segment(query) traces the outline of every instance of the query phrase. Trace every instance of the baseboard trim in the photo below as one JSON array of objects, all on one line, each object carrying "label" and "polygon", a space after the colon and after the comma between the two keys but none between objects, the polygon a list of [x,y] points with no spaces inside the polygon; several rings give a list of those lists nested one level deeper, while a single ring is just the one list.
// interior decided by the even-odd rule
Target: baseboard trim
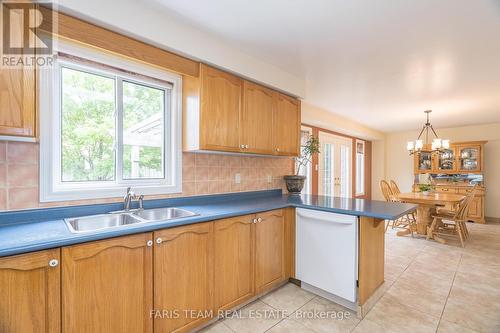
[{"label": "baseboard trim", "polygon": [[489,223],[493,223],[500,224],[500,218],[494,217],[485,217],[486,222]]}]

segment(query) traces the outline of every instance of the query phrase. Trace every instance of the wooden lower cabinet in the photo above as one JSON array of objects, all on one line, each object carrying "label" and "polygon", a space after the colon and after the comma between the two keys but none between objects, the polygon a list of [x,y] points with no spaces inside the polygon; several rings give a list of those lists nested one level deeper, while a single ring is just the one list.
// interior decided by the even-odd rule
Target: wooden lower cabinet
[{"label": "wooden lower cabinet", "polygon": [[67,247],[62,249],[62,324],[63,332],[71,333],[78,332],[153,332],[153,322],[150,313],[152,308],[153,282],[153,275],[152,258],[153,250],[148,242],[152,240],[152,233],[146,233]]},{"label": "wooden lower cabinet", "polygon": [[206,321],[211,319],[210,314],[213,308],[213,222],[209,222],[156,231],[154,235],[156,244],[154,258],[154,308],[158,311],[166,311],[167,315],[154,320],[154,326],[155,332],[187,332]]},{"label": "wooden lower cabinet", "polygon": [[294,230],[291,218],[294,212],[287,209],[236,217],[210,222],[182,226],[158,231],[115,238],[22,255],[0,258],[0,332],[63,332],[67,333],[82,332],[189,332],[211,319],[218,311],[231,309],[253,297],[278,285],[293,275],[293,250]]},{"label": "wooden lower cabinet", "polygon": [[214,286],[215,300],[215,309],[220,310],[229,309],[253,296],[254,294],[254,281],[253,277],[254,269],[254,232],[253,221],[256,215],[246,215],[217,221],[214,226],[214,266],[215,282]]},{"label": "wooden lower cabinet", "polygon": [[473,200],[470,205],[468,215],[468,219],[479,223],[485,223],[484,204],[484,196],[475,196]]},{"label": "wooden lower cabinet", "polygon": [[284,219],[282,209],[273,211],[262,213],[256,215],[257,221],[255,225],[255,285],[256,293],[260,293],[272,287],[276,284],[281,282],[286,279],[285,268],[285,259],[284,252],[285,244]]},{"label": "wooden lower cabinet", "polygon": [[8,257],[0,258],[0,332],[16,333],[43,332],[49,333],[60,332],[60,257],[60,249],[55,249]]}]

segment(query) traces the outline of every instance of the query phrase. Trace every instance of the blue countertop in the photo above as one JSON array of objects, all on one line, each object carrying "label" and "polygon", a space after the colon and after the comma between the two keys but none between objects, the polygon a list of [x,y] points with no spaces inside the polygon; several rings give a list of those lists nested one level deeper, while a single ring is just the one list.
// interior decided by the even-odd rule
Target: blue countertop
[{"label": "blue countertop", "polygon": [[160,229],[255,213],[289,207],[299,207],[350,215],[392,220],[404,215],[416,209],[416,205],[371,200],[305,195],[285,195],[279,190],[227,194],[180,198],[165,199],[145,201],[144,208],[175,207],[186,209],[195,212],[196,216],[166,221],[141,223],[103,230],[81,233],[71,233],[64,222],[64,218],[100,214],[122,209],[124,204],[118,203],[42,209],[8,212],[0,213],[0,257],[98,240],[137,233],[148,232]]}]

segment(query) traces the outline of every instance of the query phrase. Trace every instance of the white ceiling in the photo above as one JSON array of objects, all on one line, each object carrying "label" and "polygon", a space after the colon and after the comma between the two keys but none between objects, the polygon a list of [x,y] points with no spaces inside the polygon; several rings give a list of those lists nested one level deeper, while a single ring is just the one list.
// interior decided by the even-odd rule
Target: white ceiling
[{"label": "white ceiling", "polygon": [[431,120],[436,127],[449,127],[496,122],[500,122],[500,0],[316,0],[261,0],[247,1],[225,0],[146,0],[197,27],[218,36],[243,52],[272,64],[306,80],[306,102],[345,116],[376,129],[389,132],[420,128],[424,120],[423,110],[434,109]]}]

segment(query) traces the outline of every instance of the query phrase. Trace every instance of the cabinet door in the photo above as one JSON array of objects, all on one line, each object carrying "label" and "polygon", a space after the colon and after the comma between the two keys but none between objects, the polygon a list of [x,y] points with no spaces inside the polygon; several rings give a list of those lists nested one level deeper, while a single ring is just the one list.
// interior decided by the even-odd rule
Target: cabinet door
[{"label": "cabinet door", "polygon": [[300,147],[300,101],[279,93],[275,93],[275,100],[273,112],[273,142],[274,152],[276,155],[297,156],[299,155]]},{"label": "cabinet door", "polygon": [[253,295],[254,288],[253,269],[253,243],[254,239],[253,234],[253,223],[254,215],[247,215],[238,217],[216,221],[214,225],[215,250],[214,257],[215,305],[216,309],[229,309],[242,302]]},{"label": "cabinet door", "polygon": [[30,68],[10,69],[0,68],[0,135],[21,136],[35,137],[35,121],[36,117],[35,104],[35,70]]},{"label": "cabinet door", "polygon": [[155,274],[154,299],[155,309],[173,311],[170,316],[155,319],[154,324],[155,332],[184,332],[189,331],[203,322],[211,319],[211,311],[213,311],[213,222],[209,222],[162,230],[154,233],[156,242],[154,265]]},{"label": "cabinet door", "polygon": [[62,253],[63,266],[62,271],[62,297],[63,307],[62,326],[64,332],[152,332],[152,321],[150,314],[153,305],[152,298],[153,294],[152,265],[152,247],[147,245],[152,239],[152,235],[148,233],[105,240],[63,248]]},{"label": "cabinet door", "polygon": [[434,166],[433,171],[439,173],[455,173],[457,169],[457,158],[456,149],[452,147],[453,148],[445,149],[444,151],[437,154],[434,159]]},{"label": "cabinet door", "polygon": [[[18,333],[39,332],[45,332],[49,333],[60,332],[60,264],[60,249],[56,249],[9,257],[0,258],[0,332]],[[52,260],[57,260],[52,262],[52,266],[48,264]]]},{"label": "cabinet door", "polygon": [[257,214],[257,222],[255,225],[255,279],[256,293],[260,293],[285,279],[284,239],[284,220],[282,210],[277,210],[264,213]]},{"label": "cabinet door", "polygon": [[241,130],[240,133],[240,147],[242,151],[247,152],[263,154],[273,154],[273,98],[274,94],[272,90],[244,80],[243,99],[243,106],[240,119]]},{"label": "cabinet door", "polygon": [[433,167],[433,162],[432,154],[429,152],[419,152],[414,155],[414,165],[415,173],[429,173],[432,171]]},{"label": "cabinet door", "polygon": [[240,78],[204,65],[201,65],[201,102],[200,125],[200,148],[210,150],[233,151],[239,151],[239,118],[241,106],[242,82]]},{"label": "cabinet door", "polygon": [[473,220],[480,219],[484,218],[483,217],[483,207],[482,203],[483,201],[483,197],[477,196],[475,196],[469,207],[468,217]]},{"label": "cabinet door", "polygon": [[472,146],[461,146],[457,147],[458,153],[458,170],[461,172],[480,172],[482,169],[482,150],[480,145],[476,145]]}]

